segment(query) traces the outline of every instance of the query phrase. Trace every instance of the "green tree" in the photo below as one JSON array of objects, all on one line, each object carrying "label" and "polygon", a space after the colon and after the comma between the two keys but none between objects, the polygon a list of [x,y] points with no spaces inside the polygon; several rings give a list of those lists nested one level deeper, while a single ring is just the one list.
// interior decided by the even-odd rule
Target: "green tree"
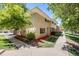
[{"label": "green tree", "polygon": [[60,17],[62,19],[62,23],[63,27],[67,30],[75,31],[79,31],[79,25],[78,27],[79,23],[79,4],[77,3],[78,4],[72,3],[63,3],[65,4],[61,3],[54,3],[56,4],[52,3],[54,4],[50,3],[52,4],[47,4],[49,5],[49,9],[51,9],[53,13],[54,13],[56,17]]},{"label": "green tree", "polygon": [[0,28],[13,29],[14,29],[14,34],[18,35],[17,34],[18,29],[19,30],[21,35],[23,35],[24,32],[25,34],[25,30],[26,26],[30,25],[32,23],[28,20],[31,18],[31,15],[27,8],[26,9],[25,4],[19,4],[16,3],[12,4],[1,4],[0,7],[2,7],[0,10]]}]

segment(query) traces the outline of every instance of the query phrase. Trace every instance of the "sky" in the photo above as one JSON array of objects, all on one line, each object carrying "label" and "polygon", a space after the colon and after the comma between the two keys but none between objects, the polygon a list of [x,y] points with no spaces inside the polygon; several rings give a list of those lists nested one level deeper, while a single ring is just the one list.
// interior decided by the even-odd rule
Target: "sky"
[{"label": "sky", "polygon": [[48,4],[44,3],[27,3],[26,7],[31,10],[32,9],[35,7],[38,7],[50,17],[53,18],[53,15],[51,11],[46,8],[48,8]]},{"label": "sky", "polygon": [[[48,4],[46,3],[28,3],[27,2],[26,7],[30,10],[36,7],[40,8],[41,10],[47,14],[50,18],[54,18],[53,14],[54,15],[51,11],[52,10],[48,10]],[[58,25],[59,27],[61,23],[61,19],[58,18],[56,21],[57,21]]]}]

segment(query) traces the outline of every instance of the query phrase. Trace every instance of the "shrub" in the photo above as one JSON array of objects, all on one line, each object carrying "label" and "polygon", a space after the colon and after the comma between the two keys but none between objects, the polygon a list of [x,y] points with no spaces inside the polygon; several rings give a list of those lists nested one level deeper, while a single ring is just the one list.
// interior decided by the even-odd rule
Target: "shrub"
[{"label": "shrub", "polygon": [[56,31],[55,36],[61,36],[62,34],[62,32],[57,32]]},{"label": "shrub", "polygon": [[31,41],[35,39],[35,34],[31,32],[27,34],[27,38],[30,42]]},{"label": "shrub", "polygon": [[47,40],[47,41],[54,42],[55,43],[58,38],[57,36],[50,36]]},{"label": "shrub", "polygon": [[51,36],[48,37],[47,41],[49,41],[55,43],[59,37],[60,36],[62,35],[62,32],[55,32],[55,34]]}]

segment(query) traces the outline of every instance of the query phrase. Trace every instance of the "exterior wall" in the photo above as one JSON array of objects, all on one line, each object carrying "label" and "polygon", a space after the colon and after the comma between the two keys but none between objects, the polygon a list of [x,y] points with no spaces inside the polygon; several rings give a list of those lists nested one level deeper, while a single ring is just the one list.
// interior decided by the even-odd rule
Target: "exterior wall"
[{"label": "exterior wall", "polygon": [[57,27],[54,23],[51,23],[51,32],[54,31],[56,31]]},{"label": "exterior wall", "polygon": [[[50,22],[46,22],[44,17],[43,17],[40,15],[35,13],[35,15],[34,13],[31,20],[32,24],[32,27],[27,29],[27,33],[29,30],[30,32],[34,32],[37,39],[38,38],[46,35],[50,35],[50,29],[51,23]],[[41,34],[40,33],[40,28],[45,28],[45,33]],[[47,29],[48,27],[48,31]]]}]

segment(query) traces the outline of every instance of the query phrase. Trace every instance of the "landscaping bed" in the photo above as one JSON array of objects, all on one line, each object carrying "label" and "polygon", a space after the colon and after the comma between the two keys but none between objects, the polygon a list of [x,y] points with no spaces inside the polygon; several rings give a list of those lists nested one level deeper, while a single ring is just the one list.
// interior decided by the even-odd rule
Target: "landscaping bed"
[{"label": "landscaping bed", "polygon": [[56,42],[59,37],[60,35],[61,37],[61,33],[58,32],[56,33],[55,34],[50,36],[46,39],[44,40],[40,40],[42,41],[38,43],[38,46],[41,47],[53,47],[54,46]]},{"label": "landscaping bed", "polygon": [[0,49],[3,49],[14,48],[14,44],[3,36],[0,36]]},{"label": "landscaping bed", "polygon": [[54,43],[44,40],[41,41],[43,42],[38,42],[38,47],[53,47],[54,45]]},{"label": "landscaping bed", "polygon": [[59,36],[55,36],[51,35],[53,36],[48,37],[47,41],[55,43],[57,41],[58,37]]},{"label": "landscaping bed", "polygon": [[79,52],[75,49],[72,47],[71,46],[69,50],[68,48],[68,52],[75,56],[79,56]]},{"label": "landscaping bed", "polygon": [[38,42],[38,46],[41,47],[53,47],[56,42],[58,38],[58,36],[50,36],[45,40],[41,40],[41,42]]},{"label": "landscaping bed", "polygon": [[75,56],[79,56],[79,46],[72,44],[68,46],[68,52]]},{"label": "landscaping bed", "polygon": [[31,32],[29,33],[25,36],[22,36],[18,35],[14,37],[19,40],[20,40],[25,43],[29,45],[36,46],[37,46],[37,40],[35,38],[35,34]]},{"label": "landscaping bed", "polygon": [[17,35],[16,37],[15,35],[15,38],[22,41],[26,43],[28,42],[27,38],[24,36]]},{"label": "landscaping bed", "polygon": [[61,32],[58,32],[53,35],[49,36],[45,36],[38,39],[35,39],[35,34],[30,32],[30,33],[27,34],[26,37],[20,36],[16,36],[14,37],[28,44],[33,46],[44,47],[53,47],[57,40],[61,34]]},{"label": "landscaping bed", "polygon": [[[79,45],[77,45],[71,42],[71,43],[68,44],[72,46],[69,46],[68,51],[69,52],[73,55],[75,56],[79,56]],[[66,33],[66,35],[69,39],[70,37],[70,40],[72,40],[77,43],[79,44],[79,35],[74,34],[70,33]]]},{"label": "landscaping bed", "polygon": [[53,35],[51,35],[51,36],[47,38],[47,41],[55,43],[59,37],[60,35],[61,37],[61,32],[57,32]]}]

